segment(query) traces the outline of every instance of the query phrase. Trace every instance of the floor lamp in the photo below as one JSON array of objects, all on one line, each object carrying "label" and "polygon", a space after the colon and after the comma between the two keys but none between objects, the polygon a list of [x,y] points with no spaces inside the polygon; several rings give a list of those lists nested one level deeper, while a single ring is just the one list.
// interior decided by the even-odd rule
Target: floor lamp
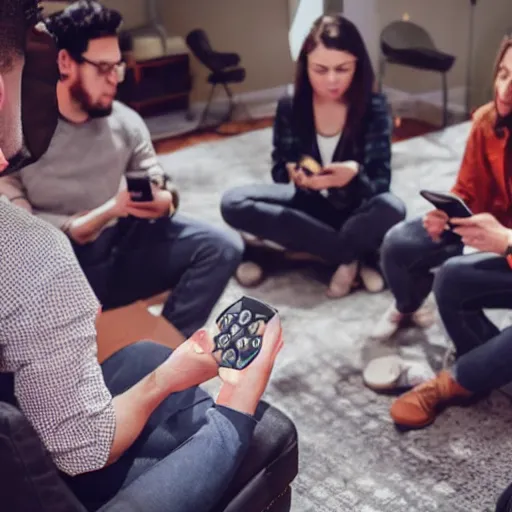
[{"label": "floor lamp", "polygon": [[470,0],[470,10],[469,33],[468,60],[467,64],[466,75],[466,96],[465,100],[466,106],[466,116],[470,119],[471,105],[472,74],[473,41],[474,37],[474,12],[477,0]]},{"label": "floor lamp", "polygon": [[167,39],[168,35],[166,29],[160,22],[161,18],[159,15],[157,4],[158,0],[146,0],[147,23],[144,25],[131,30],[132,33],[137,34],[144,34],[148,32],[156,32],[161,42],[163,54],[167,54]]}]

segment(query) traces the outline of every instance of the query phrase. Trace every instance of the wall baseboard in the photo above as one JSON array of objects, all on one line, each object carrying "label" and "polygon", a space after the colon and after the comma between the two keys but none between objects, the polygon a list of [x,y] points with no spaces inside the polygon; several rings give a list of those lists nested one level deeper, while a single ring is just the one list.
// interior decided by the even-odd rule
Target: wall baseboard
[{"label": "wall baseboard", "polygon": [[[243,105],[251,109],[251,107],[256,110],[260,107],[265,110],[276,107],[277,103],[280,98],[288,93],[289,85],[285,84],[283,85],[255,91],[251,91],[235,94],[234,97],[235,104],[239,105]],[[217,89],[211,104],[212,111],[222,110],[227,107],[228,99],[222,87]],[[192,102],[191,109],[195,113],[201,113],[206,106],[207,101]]]},{"label": "wall baseboard", "polygon": [[[439,123],[442,115],[442,89],[418,93],[413,93],[389,87],[384,86],[384,91],[395,115],[415,118],[435,124]],[[243,116],[248,114],[253,118],[273,116],[279,99],[283,96],[293,94],[293,85],[292,83],[265,89],[240,93],[234,95],[235,104],[240,106],[240,111],[245,107],[248,112],[239,112]],[[465,86],[448,88],[448,109],[453,120],[463,120],[465,116]],[[228,100],[222,88],[218,88],[211,105],[212,114],[224,111],[227,107]],[[202,112],[206,105],[206,100],[192,103],[190,109],[193,114],[198,115]]]},{"label": "wall baseboard", "polygon": [[[384,92],[387,96],[388,100],[395,115],[399,116],[416,118],[430,123],[437,124],[442,117],[442,89],[418,93],[412,93],[384,86]],[[466,86],[448,88],[448,109],[451,119],[456,121],[465,119],[466,113]]]}]

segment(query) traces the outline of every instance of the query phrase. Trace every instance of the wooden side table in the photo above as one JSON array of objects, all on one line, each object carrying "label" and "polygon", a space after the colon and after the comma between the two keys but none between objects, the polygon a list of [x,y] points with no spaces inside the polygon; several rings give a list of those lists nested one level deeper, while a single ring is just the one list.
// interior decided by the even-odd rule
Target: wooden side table
[{"label": "wooden side table", "polygon": [[125,81],[118,88],[118,99],[128,105],[142,115],[151,116],[173,111],[188,110],[190,101],[190,93],[192,86],[192,82],[190,70],[190,61],[188,53],[167,55],[143,61],[136,61],[128,54],[124,56],[127,63],[127,71]]}]

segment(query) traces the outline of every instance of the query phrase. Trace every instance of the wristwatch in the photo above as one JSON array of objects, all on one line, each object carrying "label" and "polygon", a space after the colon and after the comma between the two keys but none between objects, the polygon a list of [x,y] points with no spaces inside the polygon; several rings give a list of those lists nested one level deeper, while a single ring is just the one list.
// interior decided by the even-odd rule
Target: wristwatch
[{"label": "wristwatch", "polygon": [[179,204],[179,195],[177,189],[175,185],[167,174],[163,173],[161,174],[156,174],[150,177],[150,181],[156,186],[162,190],[166,190],[170,192],[172,196],[172,204],[169,212],[169,216],[172,217],[178,208]]}]

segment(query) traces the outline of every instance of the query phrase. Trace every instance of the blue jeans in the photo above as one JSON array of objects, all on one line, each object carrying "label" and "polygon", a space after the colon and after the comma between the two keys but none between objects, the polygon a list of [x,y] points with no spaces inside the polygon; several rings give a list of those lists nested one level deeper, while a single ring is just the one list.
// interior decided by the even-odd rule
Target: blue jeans
[{"label": "blue jeans", "polygon": [[462,254],[463,246],[459,239],[455,237],[450,233],[445,233],[440,244],[432,241],[422,224],[422,219],[418,218],[397,224],[385,236],[381,249],[381,267],[389,287],[394,296],[398,311],[405,314],[413,313],[419,308],[432,290],[434,275],[432,270],[442,264],[451,257]]},{"label": "blue jeans", "polygon": [[84,245],[72,244],[84,272],[105,310],[125,305],[173,289],[163,309],[163,316],[187,337],[205,324],[213,308],[241,260],[243,249],[242,241],[238,234],[225,230],[221,230],[207,224],[176,214],[172,219],[162,218],[153,222],[132,218],[123,219],[115,226],[104,230],[96,240]]},{"label": "blue jeans", "polygon": [[[257,420],[252,417],[224,407],[215,406],[210,396],[199,388],[195,387],[169,396],[152,415],[139,437],[118,461],[102,470],[73,477],[63,476],[68,484],[87,509],[108,512],[206,512],[212,509],[222,496],[232,479],[249,445]],[[123,349],[107,360],[102,366],[106,384],[114,396],[122,393],[152,371],[173,352],[160,344],[142,342]]]},{"label": "blue jeans", "polygon": [[434,282],[434,291],[443,323],[457,350],[457,360],[453,369],[454,378],[465,388],[473,393],[482,394],[501,387],[512,381],[512,326],[501,331],[485,314],[483,309],[512,309],[512,271],[504,257],[487,253],[477,253],[471,255],[461,256],[450,259],[439,269]]},{"label": "blue jeans", "polygon": [[[386,235],[382,248],[382,268],[395,299],[397,308],[401,313],[411,313],[417,310],[433,288],[441,318],[448,334],[456,347],[457,359],[453,372],[457,381],[469,391],[480,394],[502,386],[512,381],[512,327],[500,332],[484,313],[484,309],[500,308],[512,309],[512,271],[503,257],[486,253],[462,255],[463,245],[458,237],[448,232],[444,234],[441,243],[433,242],[423,227],[421,218],[398,224]],[[432,271],[438,266],[437,273]]]},{"label": "blue jeans", "polygon": [[290,184],[261,184],[238,187],[227,191],[222,198],[221,212],[225,221],[231,226],[236,229],[276,243],[291,251],[304,252],[318,256],[328,263],[337,265],[354,261],[371,260],[378,251],[385,233],[394,225],[405,218],[405,207],[402,201],[391,193],[386,193],[375,196],[353,211],[349,212],[337,210],[329,201],[319,194],[299,192]]}]

